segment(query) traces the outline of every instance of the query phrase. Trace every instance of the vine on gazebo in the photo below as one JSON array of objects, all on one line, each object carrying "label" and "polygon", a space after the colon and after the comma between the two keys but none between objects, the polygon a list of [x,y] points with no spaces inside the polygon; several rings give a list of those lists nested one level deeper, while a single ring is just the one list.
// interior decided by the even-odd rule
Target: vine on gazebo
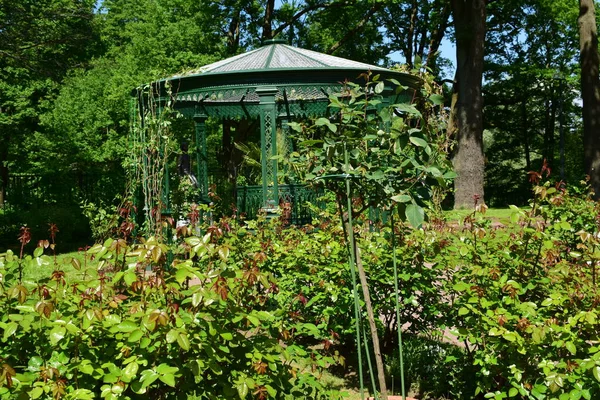
[{"label": "vine on gazebo", "polygon": [[130,196],[133,200],[134,206],[138,206],[135,201],[141,197],[143,207],[141,211],[136,209],[137,213],[143,213],[144,221],[143,230],[148,234],[160,237],[163,235],[165,224],[169,223],[171,208],[169,193],[168,160],[174,152],[174,143],[171,129],[172,119],[177,117],[178,113],[173,108],[174,101],[170,100],[163,103],[158,102],[154,85],[146,85],[136,90],[136,98],[132,103],[132,118],[131,123],[129,164]]}]

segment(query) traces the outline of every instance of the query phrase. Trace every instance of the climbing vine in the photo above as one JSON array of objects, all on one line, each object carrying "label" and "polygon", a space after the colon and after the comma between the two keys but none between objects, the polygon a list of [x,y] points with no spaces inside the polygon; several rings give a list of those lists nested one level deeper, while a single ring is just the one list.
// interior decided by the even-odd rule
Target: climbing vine
[{"label": "climbing vine", "polygon": [[165,103],[159,99],[156,92],[157,88],[153,85],[147,85],[137,89],[136,99],[132,106],[132,123],[130,137],[131,150],[128,161],[129,178],[131,191],[130,195],[134,200],[134,206],[141,204],[144,218],[144,231],[149,234],[160,237],[164,227],[170,217],[171,207],[168,195],[169,180],[168,171],[168,161],[173,151],[173,142],[171,132],[172,120],[180,115],[173,108],[174,102],[167,84],[168,99]]}]

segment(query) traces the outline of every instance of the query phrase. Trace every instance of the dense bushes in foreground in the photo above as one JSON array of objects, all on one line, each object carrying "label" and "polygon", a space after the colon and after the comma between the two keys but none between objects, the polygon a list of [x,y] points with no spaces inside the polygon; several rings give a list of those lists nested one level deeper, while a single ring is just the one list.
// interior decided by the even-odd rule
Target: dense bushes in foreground
[{"label": "dense bushes in foreground", "polygon": [[[107,241],[86,251],[96,260],[93,268],[72,259],[76,273],[65,274],[63,265],[54,263],[53,257],[43,254],[45,242],[30,256],[22,257],[10,251],[0,256],[0,297],[2,345],[0,349],[0,397],[5,398],[63,398],[68,399],[105,398],[275,398],[336,398],[338,394],[325,388],[319,381],[319,373],[330,364],[342,361],[335,351],[327,348],[316,350],[307,346],[330,338],[313,324],[291,316],[293,305],[272,301],[280,290],[273,274],[261,269],[268,258],[269,246],[237,246],[239,240],[259,241],[258,236],[243,230],[226,230],[226,220],[200,237],[188,237],[178,245],[170,247],[151,238],[130,247],[123,239]],[[54,270],[49,278],[36,282],[29,281],[22,273],[25,267],[54,264]],[[20,238],[26,243],[28,234],[25,230]],[[173,256],[175,260],[171,266],[167,263]]]},{"label": "dense bushes in foreground", "polygon": [[[9,252],[0,255],[0,397],[5,398],[279,398],[337,398],[343,394],[323,384],[321,374],[330,367],[355,369],[352,311],[352,296],[344,235],[334,215],[323,214],[318,225],[300,229],[262,220],[244,223],[225,218],[198,231],[181,228],[174,244],[168,246],[151,237],[133,246],[123,239],[109,240],[86,251],[94,265],[68,260],[74,272],[65,274],[66,266],[53,261],[50,243],[42,242],[31,257]],[[432,217],[422,230],[413,230],[399,223],[395,228],[401,271],[402,324],[413,334],[406,344],[407,380],[423,398],[459,398],[593,399],[600,396],[600,328],[596,265],[600,257],[600,208],[584,194],[545,184],[536,186],[531,211],[515,209],[510,222],[502,226],[485,218],[483,206],[460,222],[451,222]],[[372,228],[358,220],[356,231],[377,314],[388,368],[398,388],[398,371],[395,359],[395,320],[389,227]],[[46,265],[54,267],[48,277],[34,283],[28,279],[27,269]],[[454,345],[434,342],[444,330],[455,333]]]}]

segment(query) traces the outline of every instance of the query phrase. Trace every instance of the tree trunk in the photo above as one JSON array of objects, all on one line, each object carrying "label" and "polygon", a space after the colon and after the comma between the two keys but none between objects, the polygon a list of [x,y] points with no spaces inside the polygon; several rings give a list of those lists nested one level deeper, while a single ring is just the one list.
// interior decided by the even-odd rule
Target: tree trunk
[{"label": "tree trunk", "polygon": [[264,40],[273,39],[272,23],[273,15],[275,8],[275,0],[268,0],[265,12],[265,16],[263,22],[262,39]]},{"label": "tree trunk", "polygon": [[456,108],[453,113],[455,120],[457,139],[457,151],[453,160],[455,171],[457,175],[455,182],[455,208],[473,208],[475,195],[483,200],[484,194],[483,114],[482,80],[484,53],[484,44],[486,28],[486,0],[452,0],[452,7],[456,36],[457,58],[457,67],[454,90],[457,95]]},{"label": "tree trunk", "polygon": [[440,46],[446,31],[449,20],[450,14],[450,7],[447,3],[441,12],[441,19],[440,23],[436,28],[431,34],[431,36],[427,58],[426,65],[432,70],[435,76],[439,72],[437,69],[437,61],[439,57],[436,53],[438,52]]},{"label": "tree trunk", "polygon": [[[385,372],[379,343],[379,339],[372,305],[370,297],[370,293],[367,279],[362,260],[358,246],[355,241],[355,248],[351,250],[354,252],[360,283],[363,293],[363,301],[364,299],[373,345],[373,349],[377,371],[381,397],[383,400],[387,400],[387,388],[385,378]],[[346,221],[346,231],[349,232],[350,226]],[[366,351],[369,351],[367,347]]]},{"label": "tree trunk", "polygon": [[600,89],[599,68],[600,64],[594,0],[579,0],[580,11],[578,21],[580,37],[581,86],[583,105],[584,147],[584,163],[586,172],[590,177],[590,184],[595,193],[595,198],[600,199]]},{"label": "tree trunk", "polygon": [[416,0],[413,0],[412,3],[410,23],[407,37],[406,38],[406,50],[405,54],[406,63],[411,70],[414,67],[413,60],[413,48],[414,36],[416,20],[418,9],[418,5]]}]

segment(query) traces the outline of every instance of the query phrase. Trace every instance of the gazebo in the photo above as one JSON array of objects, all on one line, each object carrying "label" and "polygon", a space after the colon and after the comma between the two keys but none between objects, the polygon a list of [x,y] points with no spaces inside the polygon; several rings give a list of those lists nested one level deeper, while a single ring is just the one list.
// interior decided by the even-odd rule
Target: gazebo
[{"label": "gazebo", "polygon": [[[408,74],[287,45],[284,40],[273,39],[265,41],[263,46],[254,50],[186,72],[154,82],[150,85],[156,96],[156,105],[169,103],[186,118],[193,119],[195,128],[195,142],[191,147],[193,164],[192,168],[200,198],[208,202],[209,186],[209,152],[207,146],[207,120],[220,121],[224,134],[231,134],[231,123],[243,124],[246,132],[240,140],[260,142],[260,157],[261,185],[236,185],[235,190],[235,199],[238,209],[251,219],[260,211],[272,212],[285,203],[290,209],[290,223],[299,224],[310,222],[310,215],[303,203],[316,200],[316,192],[306,189],[304,184],[278,179],[278,173],[281,169],[281,161],[295,148],[289,134],[289,122],[311,118],[330,116],[329,99],[330,95],[343,95],[346,81],[361,83],[360,74],[370,71],[385,83],[382,106],[410,100],[419,84],[419,79]],[[218,160],[218,165],[226,166],[229,160]],[[406,88],[397,91],[399,84]]]}]

